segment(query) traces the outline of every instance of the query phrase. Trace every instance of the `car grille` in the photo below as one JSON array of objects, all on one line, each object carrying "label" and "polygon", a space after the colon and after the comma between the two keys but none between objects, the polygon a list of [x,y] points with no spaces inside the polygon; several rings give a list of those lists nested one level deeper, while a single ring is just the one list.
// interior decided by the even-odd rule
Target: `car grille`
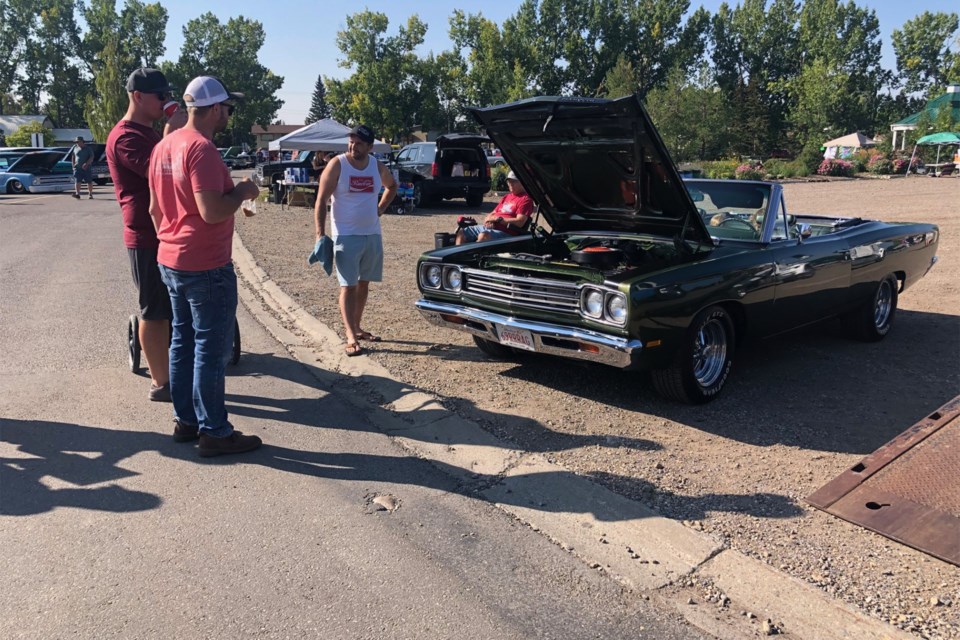
[{"label": "car grille", "polygon": [[580,293],[577,285],[560,281],[518,276],[475,269],[464,269],[463,291],[471,296],[521,307],[567,313],[574,315],[578,314]]}]

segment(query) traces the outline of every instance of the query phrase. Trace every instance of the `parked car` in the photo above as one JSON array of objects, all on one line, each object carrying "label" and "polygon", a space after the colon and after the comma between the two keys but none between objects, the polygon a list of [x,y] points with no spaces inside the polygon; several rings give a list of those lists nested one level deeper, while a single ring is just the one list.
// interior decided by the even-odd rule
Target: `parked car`
[{"label": "parked car", "polygon": [[221,155],[229,168],[234,169],[242,169],[253,168],[255,165],[255,155],[246,153],[242,146],[232,146],[225,148],[219,148]]},{"label": "parked car", "polygon": [[62,161],[63,152],[55,151],[33,151],[25,154],[15,161],[4,171],[0,173],[0,193],[14,194],[27,192],[34,193],[60,192],[72,189],[75,181],[68,167],[65,171],[62,165],[58,166]]},{"label": "parked car", "polygon": [[492,168],[502,164],[506,164],[505,157],[504,159],[500,150],[495,148],[486,148],[485,152],[488,162]]},{"label": "parked car", "polygon": [[694,180],[683,182],[639,100],[629,97],[620,99],[533,98],[513,104],[470,110],[498,145],[539,208],[540,221],[529,234],[508,239],[436,249],[420,257],[415,274],[422,297],[415,305],[429,323],[470,333],[481,351],[502,358],[528,351],[652,372],[653,385],[662,396],[687,403],[706,403],[722,391],[731,372],[737,345],[749,337],[767,336],[840,315],[855,337],[868,341],[882,340],[893,326],[899,294],[922,278],[935,263],[940,230],[932,224],[879,222],[858,217],[836,217],[796,214],[788,208],[780,185],[756,181]]},{"label": "parked car", "polygon": [[448,198],[465,198],[469,206],[477,206],[482,202],[484,194],[490,189],[490,167],[482,144],[490,142],[487,137],[474,134],[448,134],[439,137],[435,142],[412,143],[400,150],[396,157],[395,168],[399,169],[399,179],[404,182],[411,182],[414,186],[414,199],[415,206]]},{"label": "parked car", "polygon": [[311,162],[315,152],[311,151],[300,151],[297,156],[290,160],[278,161],[263,163],[257,166],[253,178],[254,182],[261,187],[268,187],[273,183],[282,180],[286,168],[304,168],[308,169],[312,168]]}]

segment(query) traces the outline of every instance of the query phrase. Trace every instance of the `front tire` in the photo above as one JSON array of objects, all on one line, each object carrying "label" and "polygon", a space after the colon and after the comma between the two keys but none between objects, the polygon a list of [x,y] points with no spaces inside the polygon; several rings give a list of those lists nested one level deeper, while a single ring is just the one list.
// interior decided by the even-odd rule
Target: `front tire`
[{"label": "front tire", "polygon": [[496,342],[476,336],[472,336],[477,347],[485,354],[495,359],[501,360],[508,359],[514,355],[513,349]]},{"label": "front tire", "polygon": [[865,342],[876,342],[883,339],[889,332],[892,327],[896,312],[898,300],[898,280],[892,275],[887,275],[878,285],[869,303],[848,315],[845,320],[853,337]]},{"label": "front tire", "polygon": [[8,193],[15,194],[20,194],[25,193],[26,190],[23,185],[19,180],[14,179],[9,181],[7,187]]},{"label": "front tire", "polygon": [[701,311],[694,319],[687,331],[683,342],[669,368],[652,371],[652,381],[657,392],[665,398],[689,404],[702,404],[713,400],[722,390],[732,369],[735,344],[735,333],[733,321],[725,309],[717,305]]},{"label": "front tire", "polygon": [[423,201],[422,187],[420,182],[415,182],[413,188],[413,194],[412,199],[414,208],[418,207],[422,205]]}]

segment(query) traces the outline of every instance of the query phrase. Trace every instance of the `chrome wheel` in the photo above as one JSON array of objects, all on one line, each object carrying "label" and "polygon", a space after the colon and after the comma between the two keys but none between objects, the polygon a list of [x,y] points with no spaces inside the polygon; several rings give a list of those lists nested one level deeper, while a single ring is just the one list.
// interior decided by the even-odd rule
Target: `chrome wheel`
[{"label": "chrome wheel", "polygon": [[884,280],[881,284],[877,293],[874,311],[874,326],[878,329],[885,327],[890,319],[891,312],[893,308],[893,289],[890,280]]},{"label": "chrome wheel", "polygon": [[728,344],[727,334],[725,325],[718,318],[712,318],[701,327],[697,334],[693,352],[693,373],[700,387],[708,388],[712,386],[723,376],[726,369]]}]

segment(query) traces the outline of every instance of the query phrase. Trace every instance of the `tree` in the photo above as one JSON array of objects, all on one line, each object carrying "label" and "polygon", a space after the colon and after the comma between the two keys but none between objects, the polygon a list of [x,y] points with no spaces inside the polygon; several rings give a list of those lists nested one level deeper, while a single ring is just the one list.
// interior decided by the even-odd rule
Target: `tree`
[{"label": "tree", "polygon": [[306,119],[305,124],[309,124],[330,117],[330,108],[326,102],[326,88],[323,82],[322,76],[318,76],[312,98],[311,107]]},{"label": "tree", "polygon": [[960,52],[951,52],[950,45],[960,25],[957,13],[932,13],[925,11],[922,14],[904,23],[901,29],[895,29],[892,33],[892,42],[896,57],[899,76],[903,83],[903,90],[908,93],[922,93],[926,98],[930,98],[941,92],[946,85],[951,67],[959,62]]},{"label": "tree", "polygon": [[95,140],[105,141],[111,129],[125,114],[128,104],[128,96],[125,89],[125,84],[128,74],[126,70],[131,68],[131,60],[123,56],[119,51],[120,47],[114,39],[108,39],[95,61],[95,67],[98,71],[95,75],[94,84],[96,95],[91,94],[87,96],[84,109],[84,116]]},{"label": "tree", "polygon": [[263,47],[265,36],[262,23],[242,17],[231,18],[224,24],[212,13],[208,12],[189,22],[183,27],[184,41],[177,64],[162,64],[161,69],[173,85],[183,88],[193,78],[202,75],[213,75],[219,77],[230,91],[244,93],[246,98],[240,107],[231,117],[227,132],[220,136],[222,142],[235,145],[252,139],[251,129],[254,124],[266,126],[272,122],[283,103],[276,95],[284,80],[259,63],[259,51]]},{"label": "tree", "polygon": [[16,108],[19,102],[14,93],[16,86],[17,76],[25,58],[27,45],[36,18],[35,2],[31,0],[0,0],[0,52],[4,52],[0,57],[0,115],[19,112]]},{"label": "tree", "polygon": [[347,16],[345,29],[337,33],[336,44],[344,56],[339,65],[355,70],[350,77],[342,81],[327,79],[328,97],[335,118],[343,122],[362,123],[372,127],[381,137],[393,139],[406,133],[416,122],[418,109],[421,104],[422,73],[425,69],[414,50],[423,43],[427,27],[416,15],[410,17],[394,36],[386,36],[390,21],[385,14],[368,11]]},{"label": "tree", "polygon": [[632,94],[637,90],[637,83],[634,69],[632,64],[627,60],[625,55],[621,55],[618,59],[616,65],[608,71],[598,92],[605,97],[614,98]]},{"label": "tree", "polygon": [[31,146],[31,134],[36,133],[43,134],[46,145],[53,142],[53,133],[51,129],[45,126],[40,122],[31,122],[22,126],[16,131],[6,136],[7,146],[16,147],[27,147]]},{"label": "tree", "polygon": [[730,140],[741,138],[742,132],[734,126],[723,94],[720,90],[708,65],[704,62],[693,77],[688,77],[685,70],[677,68],[671,71],[664,84],[653,89],[646,96],[646,107],[674,160],[680,162],[694,160],[716,159],[728,151]]}]

